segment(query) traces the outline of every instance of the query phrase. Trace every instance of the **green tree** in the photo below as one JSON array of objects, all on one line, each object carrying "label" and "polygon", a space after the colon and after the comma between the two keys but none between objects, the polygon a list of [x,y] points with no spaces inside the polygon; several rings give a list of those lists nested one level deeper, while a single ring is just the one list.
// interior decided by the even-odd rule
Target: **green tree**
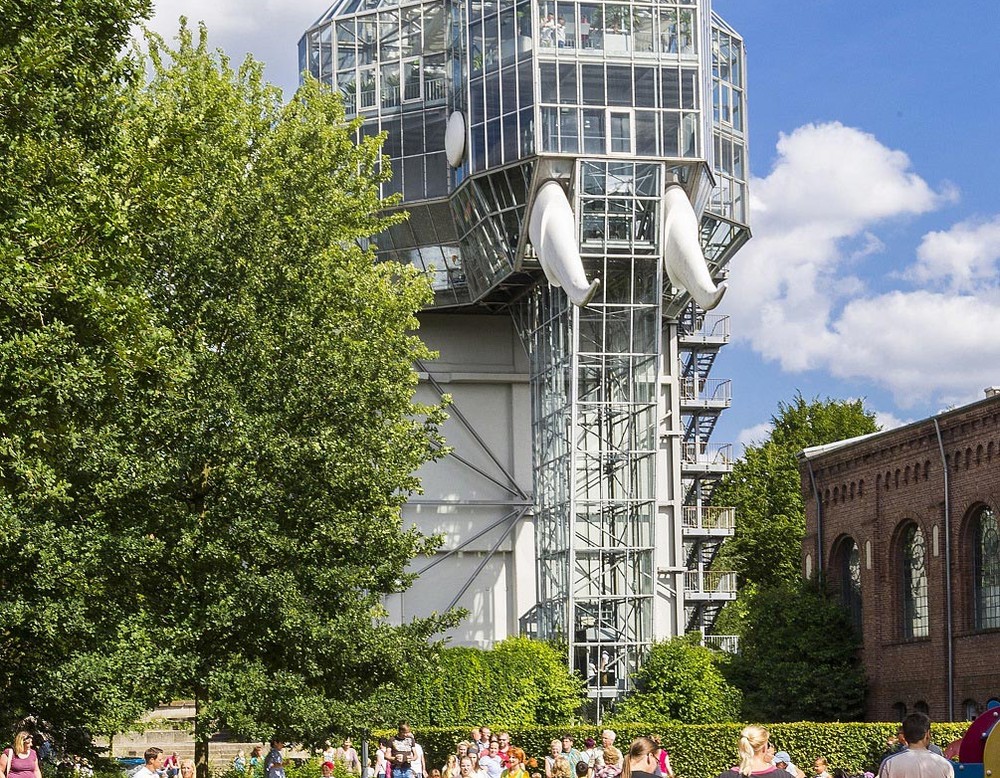
[{"label": "green tree", "polygon": [[866,685],[864,671],[858,659],[861,641],[846,611],[836,599],[824,593],[815,581],[799,581],[795,585],[787,584],[762,590],[751,597],[749,608],[751,615],[740,637],[740,653],[733,657],[727,671],[729,679],[743,691],[744,715],[750,719],[768,721],[857,721],[863,716]]},{"label": "green tree", "polygon": [[143,284],[141,255],[131,233],[131,205],[121,192],[119,172],[123,151],[122,88],[134,74],[118,57],[132,25],[148,12],[148,1],[25,0],[1,3],[0,65],[0,539],[0,654],[0,718],[9,723],[32,711],[62,730],[74,725],[109,731],[160,698],[155,679],[168,665],[140,635],[150,626],[141,612],[130,611],[109,586],[105,571],[119,562],[118,539],[107,532],[98,497],[107,481],[107,462],[130,468],[121,414],[151,386],[160,386],[173,371],[169,335],[160,326]]},{"label": "green tree", "polygon": [[[797,454],[803,449],[879,431],[874,414],[864,408],[863,401],[806,400],[798,393],[791,403],[779,403],[769,439],[747,448],[743,457],[713,493],[714,503],[736,507],[736,531],[720,552],[718,566],[736,570],[740,589],[737,601],[726,607],[715,626],[719,631],[740,635],[740,655],[727,670],[730,679],[743,691],[747,717],[784,721],[800,716],[820,720],[858,717],[862,711],[865,683],[858,656],[859,640],[841,606],[818,591],[817,585],[801,581],[801,556],[806,524]],[[769,697],[780,701],[767,707]],[[827,679],[828,672],[839,677]],[[830,627],[824,635],[823,623]]]},{"label": "green tree", "polygon": [[717,653],[699,644],[701,635],[691,634],[654,644],[646,660],[635,676],[635,691],[619,702],[609,720],[614,723],[654,723],[679,722],[705,724],[738,721],[741,709],[741,695],[739,690],[727,681],[720,668],[721,659]]},{"label": "green tree", "polygon": [[725,544],[719,558],[719,566],[736,571],[740,586],[767,587],[795,583],[801,575],[801,545],[805,532],[805,516],[797,455],[802,449],[879,431],[874,414],[865,409],[862,400],[848,401],[814,399],[809,403],[798,393],[791,403],[779,402],[777,414],[772,417],[772,431],[768,439],[759,444],[748,446],[743,456],[713,493],[713,502],[718,505],[734,506],[736,510],[735,536]]},{"label": "green tree", "polygon": [[163,680],[166,693],[196,700],[196,758],[201,776],[206,772],[208,738],[221,722],[245,736],[315,741],[330,730],[359,726],[351,707],[426,653],[428,638],[451,620],[435,616],[395,628],[385,624],[381,598],[409,586],[408,563],[416,554],[432,552],[435,543],[402,526],[400,508],[419,483],[413,472],[442,449],[436,428],[442,408],[414,404],[414,361],[432,356],[415,335],[417,310],[431,298],[428,283],[412,267],[375,263],[368,239],[390,224],[378,195],[381,138],[355,139],[361,122],[347,120],[338,97],[310,81],[287,103],[262,78],[262,66],[249,60],[237,69],[182,25],[176,50],[150,39],[152,80],[135,86],[127,98],[125,172],[137,207],[148,294],[184,365],[161,403],[127,419],[147,466],[108,487],[109,500],[121,515],[144,516],[119,532],[145,541],[141,557],[130,558],[118,585],[131,585],[136,610],[157,615],[171,634],[167,650],[179,670]]},{"label": "green tree", "polygon": [[151,82],[139,55],[118,60],[129,29],[149,9],[143,1],[30,0],[4,5],[0,79],[0,530],[4,543],[0,579],[0,715],[11,721],[31,710],[63,729],[79,725],[112,735],[158,701],[184,695],[197,699],[199,773],[206,775],[207,736],[221,724],[248,734],[313,739],[330,727],[356,724],[352,704],[399,675],[402,667],[427,661],[429,636],[453,617],[432,617],[397,628],[386,626],[380,598],[408,586],[407,562],[434,544],[401,524],[399,507],[418,484],[412,472],[439,451],[440,408],[415,406],[413,360],[430,356],[415,335],[415,311],[430,298],[427,283],[410,268],[374,262],[368,238],[389,223],[378,215],[379,139],[355,142],[356,130],[334,97],[310,83],[286,106],[252,61],[235,70],[184,29],[176,53],[152,41]]}]

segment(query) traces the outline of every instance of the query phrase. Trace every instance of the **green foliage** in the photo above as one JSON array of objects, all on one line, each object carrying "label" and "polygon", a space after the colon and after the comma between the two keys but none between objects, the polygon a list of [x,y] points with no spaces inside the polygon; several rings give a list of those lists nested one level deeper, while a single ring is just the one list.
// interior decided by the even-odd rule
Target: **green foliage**
[{"label": "green foliage", "polygon": [[[805,517],[797,455],[802,449],[878,431],[873,412],[866,411],[862,401],[814,400],[808,403],[799,393],[790,404],[780,403],[769,439],[747,448],[743,457],[713,493],[713,503],[736,507],[735,536],[724,545],[715,563],[720,569],[736,570],[740,590],[738,600],[725,608],[715,626],[720,633],[740,635],[742,657],[732,665],[729,677],[743,691],[747,716],[783,720],[817,716],[823,720],[859,718],[863,713],[864,681],[858,653],[859,642],[840,607],[801,583],[801,559]],[[794,689],[794,694],[785,693],[772,705],[768,696],[775,688]],[[834,662],[838,673],[826,672],[827,662]],[[787,639],[775,639],[776,626]]]},{"label": "green foliage", "polygon": [[[789,751],[796,764],[809,765],[819,756],[827,756],[832,768],[842,767],[853,774],[877,768],[884,754],[886,738],[895,733],[899,723],[835,723],[797,722],[767,725],[773,741],[779,749]],[[719,775],[737,762],[737,742],[743,723],[704,724],[684,724],[620,723],[615,726],[618,745],[624,750],[635,737],[657,734],[670,754],[672,766],[679,778],[704,778]],[[587,736],[598,738],[599,726],[578,727],[508,727],[513,744],[523,748],[528,756],[541,760],[548,751],[550,741],[568,731],[579,744]],[[467,728],[420,728],[415,734],[425,751],[429,767],[441,766],[459,741],[468,737]],[[968,722],[935,723],[932,728],[932,739],[942,746],[961,736],[968,727]],[[387,731],[373,733],[374,737],[391,734]]]},{"label": "green foliage", "polygon": [[840,603],[821,591],[815,582],[800,581],[795,584],[759,590],[750,601],[751,617],[741,636],[740,653],[733,657],[727,669],[730,680],[743,691],[746,718],[776,721],[794,721],[808,718],[821,721],[857,720],[863,717],[866,681],[859,659],[861,640]]},{"label": "green foliage", "polygon": [[4,4],[0,51],[0,309],[0,622],[0,689],[0,720],[10,723],[31,711],[60,729],[73,725],[112,730],[158,700],[158,677],[171,663],[152,650],[147,631],[157,626],[122,602],[105,572],[122,561],[121,548],[133,540],[116,538],[110,526],[124,517],[111,515],[101,499],[112,469],[127,472],[136,466],[123,440],[122,413],[135,408],[145,390],[166,380],[172,370],[168,335],[158,323],[142,279],[142,259],[133,238],[130,198],[122,192],[123,90],[131,75],[129,63],[116,60],[131,27],[149,10],[145,0],[30,0]]},{"label": "green foliage", "polygon": [[400,667],[427,665],[428,638],[454,618],[433,616],[396,629],[385,625],[382,597],[409,585],[408,562],[435,544],[401,525],[400,507],[419,483],[412,473],[440,450],[441,408],[415,405],[413,361],[432,356],[415,336],[415,312],[431,297],[428,285],[413,268],[375,262],[367,240],[390,223],[378,198],[380,140],[355,141],[358,122],[348,122],[337,98],[310,82],[286,105],[250,60],[237,70],[184,28],[175,51],[152,39],[149,58],[116,59],[130,27],[148,8],[139,1],[30,0],[4,12],[0,76],[0,395],[0,647],[6,660],[0,672],[0,717],[11,722],[30,710],[62,729],[78,725],[111,735],[161,699],[196,698],[198,747],[220,723],[246,736],[280,734],[302,741],[357,723],[353,705],[398,676]]},{"label": "green foliage", "polygon": [[287,104],[262,79],[262,66],[249,60],[237,70],[208,49],[204,28],[197,39],[183,26],[175,51],[151,39],[152,81],[133,90],[127,113],[129,178],[136,190],[150,295],[183,365],[164,398],[150,412],[128,418],[152,465],[117,484],[116,501],[147,506],[142,522],[123,531],[147,537],[147,553],[161,562],[155,571],[129,571],[136,608],[161,615],[171,627],[170,650],[182,670],[164,679],[167,693],[199,703],[196,740],[203,742],[218,720],[245,737],[316,741],[328,730],[352,726],[351,706],[394,678],[406,663],[421,666],[429,636],[452,621],[434,616],[397,628],[381,624],[383,595],[404,590],[413,578],[404,571],[415,554],[431,552],[435,544],[401,525],[400,507],[420,484],[412,473],[440,447],[441,408],[414,404],[414,361],[432,356],[415,335],[417,310],[431,298],[427,283],[413,268],[375,262],[366,240],[391,222],[379,214],[379,139],[354,140],[359,123],[346,120],[339,98],[310,81]]},{"label": "green foliage", "polygon": [[714,723],[738,720],[741,708],[741,695],[739,690],[727,682],[720,668],[720,655],[701,645],[699,635],[693,634],[654,644],[643,665],[634,677],[636,691],[617,704],[609,722],[615,725],[630,722],[658,723],[669,722],[700,723]]},{"label": "green foliage", "polygon": [[716,563],[723,568],[736,570],[740,587],[750,584],[766,586],[793,582],[801,576],[800,549],[805,530],[805,522],[799,475],[794,453],[768,442],[759,447],[748,447],[743,457],[733,465],[733,470],[714,491],[712,501],[718,505],[734,506],[736,510],[736,524],[734,536],[724,546]]},{"label": "green foliage", "polygon": [[440,650],[437,665],[431,671],[409,672],[405,682],[376,696],[366,708],[371,720],[379,726],[391,726],[402,718],[417,727],[468,726],[487,721],[505,727],[535,724],[568,724],[583,701],[583,688],[581,680],[567,669],[563,653],[549,644],[525,638],[513,637],[500,642],[492,650],[458,647]]},{"label": "green foliage", "polygon": [[773,428],[770,437],[771,442],[786,449],[796,452],[811,446],[823,445],[849,438],[876,432],[880,429],[874,413],[865,409],[863,400],[835,400],[828,398],[824,401],[815,398],[808,403],[798,392],[791,403],[779,402],[777,415],[772,418]]},{"label": "green foliage", "polygon": [[[286,762],[285,770],[286,778],[322,778],[322,758],[311,758],[299,764],[290,760]],[[222,771],[213,771],[213,778],[263,778],[263,765],[259,764],[254,771],[242,771],[230,768]],[[358,778],[355,774],[349,771],[343,763],[334,762],[333,778]]]},{"label": "green foliage", "polygon": [[796,454],[805,448],[878,431],[874,414],[864,409],[863,401],[814,400],[808,403],[799,393],[790,404],[779,403],[778,412],[772,419],[773,428],[769,439],[757,445],[748,446],[743,456],[713,493],[713,504],[736,507],[735,536],[725,544],[717,562],[720,567],[735,570],[741,587],[750,584],[761,587],[795,583],[800,576],[801,543],[805,530],[805,516]]}]

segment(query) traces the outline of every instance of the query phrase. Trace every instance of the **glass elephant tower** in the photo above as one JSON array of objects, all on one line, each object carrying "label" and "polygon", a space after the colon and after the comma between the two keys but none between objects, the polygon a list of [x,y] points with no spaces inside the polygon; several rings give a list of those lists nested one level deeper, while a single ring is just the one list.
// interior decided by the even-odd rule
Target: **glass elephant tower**
[{"label": "glass elephant tower", "polygon": [[735,594],[733,575],[712,568],[714,554],[733,526],[733,509],[711,505],[712,486],[729,468],[730,448],[708,443],[718,415],[730,402],[729,382],[708,377],[715,357],[728,338],[728,318],[708,313],[722,298],[727,263],[749,237],[743,40],[701,0],[605,2],[590,0],[339,0],[304,34],[299,47],[301,68],[342,92],[349,116],[363,116],[363,134],[387,133],[384,150],[393,175],[382,194],[400,192],[411,219],[377,239],[379,256],[418,265],[433,277],[436,312],[511,316],[530,359],[534,487],[528,498],[534,517],[537,604],[521,617],[521,630],[568,644],[570,664],[585,678],[598,709],[630,688],[630,678],[652,641],[695,630],[725,649],[725,639],[710,633],[719,608]]}]

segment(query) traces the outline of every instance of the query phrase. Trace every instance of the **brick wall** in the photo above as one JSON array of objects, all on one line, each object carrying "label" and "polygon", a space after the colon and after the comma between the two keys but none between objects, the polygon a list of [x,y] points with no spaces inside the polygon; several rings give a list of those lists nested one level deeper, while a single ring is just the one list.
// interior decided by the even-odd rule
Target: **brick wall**
[{"label": "brick wall", "polygon": [[[852,539],[859,549],[864,663],[869,680],[867,720],[897,720],[901,703],[909,713],[925,703],[933,720],[948,719],[947,583],[951,583],[955,719],[965,718],[964,701],[973,700],[983,709],[988,698],[1000,695],[1000,630],[974,630],[974,562],[970,520],[984,505],[1000,515],[1000,395],[907,426],[841,445],[810,450],[799,462],[808,525],[803,545],[803,571],[815,574],[821,563],[826,579],[839,588],[845,576],[844,555]],[[924,637],[903,637],[902,533],[912,521],[923,531],[928,589],[928,634]],[[948,471],[950,532],[946,533],[944,469],[934,421],[939,423]],[[946,534],[951,538],[950,576],[946,563]]]}]

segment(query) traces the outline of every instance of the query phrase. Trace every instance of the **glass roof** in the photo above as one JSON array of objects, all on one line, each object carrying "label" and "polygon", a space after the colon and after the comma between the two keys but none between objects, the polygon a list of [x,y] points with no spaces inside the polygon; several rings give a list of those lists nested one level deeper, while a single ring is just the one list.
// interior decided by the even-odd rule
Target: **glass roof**
[{"label": "glass roof", "polygon": [[362,11],[367,11],[385,8],[393,8],[408,4],[403,0],[359,0],[337,0],[310,27],[311,28],[327,23],[336,18]]}]

